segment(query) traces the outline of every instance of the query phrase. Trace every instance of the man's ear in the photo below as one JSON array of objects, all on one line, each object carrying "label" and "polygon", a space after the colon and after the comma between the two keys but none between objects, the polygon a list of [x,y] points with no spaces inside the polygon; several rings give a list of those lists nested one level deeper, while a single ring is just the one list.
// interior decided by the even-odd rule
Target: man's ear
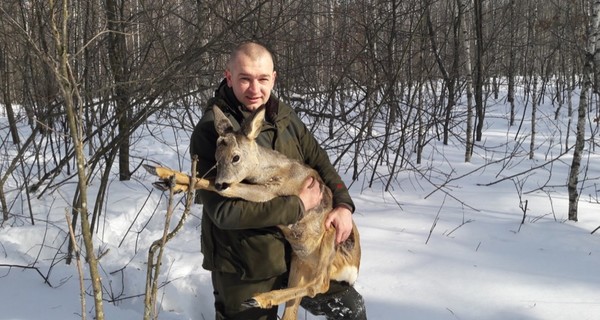
[{"label": "man's ear", "polygon": [[226,69],[224,73],[224,76],[227,82],[228,87],[232,87],[233,83],[232,78],[232,74],[230,70],[228,69]]},{"label": "man's ear", "polygon": [[257,138],[261,131],[265,115],[265,109],[264,105],[256,110],[251,117],[244,122],[243,132],[247,138],[253,140]]},{"label": "man's ear", "polygon": [[223,136],[234,131],[232,124],[230,121],[221,110],[218,106],[214,105],[212,108],[214,116],[214,121],[215,129],[219,136]]}]

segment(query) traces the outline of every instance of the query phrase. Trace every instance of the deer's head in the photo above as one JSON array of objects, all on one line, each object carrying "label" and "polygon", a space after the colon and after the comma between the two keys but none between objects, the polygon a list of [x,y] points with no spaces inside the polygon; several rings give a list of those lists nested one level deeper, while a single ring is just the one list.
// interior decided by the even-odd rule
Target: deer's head
[{"label": "deer's head", "polygon": [[257,144],[255,140],[261,130],[265,112],[264,107],[257,109],[252,116],[242,123],[240,130],[236,131],[230,121],[217,106],[213,106],[215,128],[218,135],[215,158],[217,165],[217,172],[215,180],[215,187],[219,190],[224,190],[233,184],[239,183],[245,180],[252,182],[254,176],[259,174],[257,169],[259,164],[260,158]]}]

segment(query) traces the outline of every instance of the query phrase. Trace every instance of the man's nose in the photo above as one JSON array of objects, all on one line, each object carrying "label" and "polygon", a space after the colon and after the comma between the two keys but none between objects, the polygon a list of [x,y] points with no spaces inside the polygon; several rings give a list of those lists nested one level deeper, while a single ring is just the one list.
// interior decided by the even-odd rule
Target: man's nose
[{"label": "man's nose", "polygon": [[257,92],[259,87],[259,84],[257,80],[252,80],[251,82],[250,80],[249,90],[253,92]]}]

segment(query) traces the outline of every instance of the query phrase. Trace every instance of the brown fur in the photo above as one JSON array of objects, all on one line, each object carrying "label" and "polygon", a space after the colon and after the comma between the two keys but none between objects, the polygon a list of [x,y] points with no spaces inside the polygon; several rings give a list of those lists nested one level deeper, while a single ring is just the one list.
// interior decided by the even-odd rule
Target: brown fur
[{"label": "brown fur", "polygon": [[[293,251],[288,288],[258,294],[246,302],[245,306],[267,308],[286,302],[283,320],[297,319],[298,307],[303,296],[313,297],[328,290],[330,280],[345,281],[353,285],[358,274],[361,251],[358,231],[354,222],[351,235],[343,244],[335,245],[335,228],[326,229],[324,223],[327,216],[332,209],[332,192],[325,185],[316,171],[297,161],[291,160],[276,151],[259,146],[255,141],[261,129],[264,118],[264,108],[259,109],[250,120],[244,123],[239,131],[235,132],[230,122],[220,110],[214,106],[215,127],[219,135],[215,157],[217,161],[217,175],[214,180],[198,179],[194,188],[214,191],[226,197],[235,197],[256,202],[264,202],[279,196],[298,195],[305,181],[310,178],[315,179],[323,189],[323,199],[319,206],[306,212],[300,221],[292,225],[279,227],[292,247]],[[145,166],[149,171],[165,180],[174,175],[176,184],[174,188],[182,191],[188,188],[190,179],[187,175],[162,167]]]}]

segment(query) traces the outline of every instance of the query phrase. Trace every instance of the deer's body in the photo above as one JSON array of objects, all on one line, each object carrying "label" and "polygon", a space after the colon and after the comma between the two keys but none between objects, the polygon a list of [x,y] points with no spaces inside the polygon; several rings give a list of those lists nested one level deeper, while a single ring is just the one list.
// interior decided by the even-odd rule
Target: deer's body
[{"label": "deer's body", "polygon": [[[250,123],[244,123],[242,129],[235,133],[227,117],[215,106],[215,127],[219,135],[215,157],[217,161],[217,174],[214,180],[199,179],[194,187],[217,192],[224,196],[258,202],[268,201],[278,196],[298,195],[305,182],[311,178],[323,188],[323,199],[317,207],[307,211],[299,221],[291,225],[279,226],[293,250],[288,288],[258,294],[244,304],[254,307],[267,308],[283,303],[287,303],[283,318],[287,320],[296,319],[301,299],[306,296],[313,297],[328,290],[330,280],[345,281],[352,285],[357,279],[361,256],[358,230],[354,224],[350,237],[343,243],[335,245],[335,228],[325,229],[325,220],[332,209],[332,192],[325,185],[317,172],[299,161],[292,160],[276,151],[259,146],[255,140],[260,131],[264,117],[264,110],[260,110],[255,114]],[[153,168],[153,172],[165,180],[175,173],[177,186],[184,189],[189,185],[189,177],[165,168]]]}]

